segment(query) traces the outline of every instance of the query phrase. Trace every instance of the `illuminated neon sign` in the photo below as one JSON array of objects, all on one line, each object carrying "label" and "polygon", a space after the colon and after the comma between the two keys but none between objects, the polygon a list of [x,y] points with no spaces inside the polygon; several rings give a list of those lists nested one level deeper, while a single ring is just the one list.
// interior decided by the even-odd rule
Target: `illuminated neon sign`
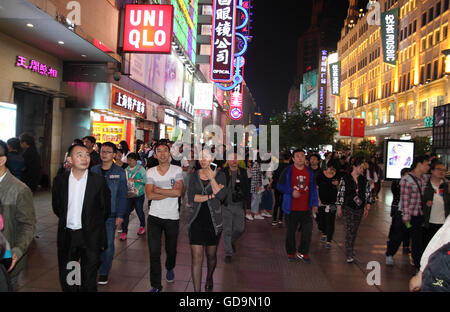
[{"label": "illuminated neon sign", "polygon": [[320,67],[320,77],[319,92],[318,105],[319,109],[319,113],[322,114],[325,112],[326,104],[326,99],[327,77],[327,58],[328,54],[327,50],[322,50],[321,52]]},{"label": "illuminated neon sign", "polygon": [[211,51],[211,59],[210,64],[211,80],[215,82],[231,82],[233,79],[233,66],[235,43],[235,36],[236,30],[235,26],[236,20],[236,0],[213,0],[213,13]]},{"label": "illuminated neon sign", "polygon": [[43,76],[54,78],[57,78],[58,74],[58,71],[52,67],[51,67],[36,60],[32,59],[31,59],[29,63],[27,65],[27,58],[22,56],[17,56],[17,58],[15,66],[18,67],[22,67],[26,69],[30,69],[33,72],[35,72]]}]

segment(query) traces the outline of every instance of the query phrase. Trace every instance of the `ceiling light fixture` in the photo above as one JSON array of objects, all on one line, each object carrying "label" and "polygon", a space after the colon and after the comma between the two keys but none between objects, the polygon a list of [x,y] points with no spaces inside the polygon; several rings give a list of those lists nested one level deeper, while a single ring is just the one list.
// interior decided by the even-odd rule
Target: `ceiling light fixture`
[{"label": "ceiling light fixture", "polygon": [[58,41],[58,44],[63,45],[65,43],[62,41]]},{"label": "ceiling light fixture", "polygon": [[31,28],[35,27],[34,26],[34,25],[30,23],[29,23],[25,25],[28,27]]}]

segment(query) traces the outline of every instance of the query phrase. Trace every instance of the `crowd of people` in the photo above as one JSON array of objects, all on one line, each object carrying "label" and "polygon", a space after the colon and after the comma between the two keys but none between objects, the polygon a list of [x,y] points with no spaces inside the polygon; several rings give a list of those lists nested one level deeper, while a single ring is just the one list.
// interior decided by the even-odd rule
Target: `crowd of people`
[{"label": "crowd of people", "polygon": [[[270,154],[251,153],[248,149],[225,146],[221,148],[203,145],[196,150],[192,147],[187,151],[167,140],[153,140],[150,145],[138,140],[133,153],[125,140],[117,145],[111,142],[97,143],[94,137],[88,136],[73,141],[53,182],[52,197],[52,208],[58,219],[57,247],[60,282],[63,292],[97,291],[97,285],[108,285],[114,254],[114,240],[118,231],[121,242],[127,240],[129,216],[135,210],[140,223],[138,236],[146,234],[150,260],[150,276],[151,292],[162,292],[162,245],[166,246],[165,277],[167,282],[174,282],[181,207],[189,209],[188,227],[191,250],[191,272],[195,292],[201,291],[203,258],[206,254],[207,269],[205,291],[213,290],[219,240],[223,239],[226,263],[231,265],[236,249],[236,243],[244,232],[246,223],[270,218],[272,226],[286,226],[285,247],[288,261],[314,262],[309,253],[314,224],[322,234],[320,240],[328,249],[332,248],[336,217],[343,218],[345,229],[345,250],[347,263],[353,263],[356,259],[354,247],[361,221],[367,217],[379,194],[384,176],[376,154],[367,159],[346,153],[326,153],[323,160],[319,154],[298,149],[281,153],[279,159]],[[445,177],[445,166],[435,157],[417,156],[409,168],[402,169],[402,179],[392,183],[393,202],[391,208],[392,223],[387,244],[386,265],[394,265],[394,256],[402,243],[404,252],[409,253],[417,272],[410,285],[412,291],[438,289],[429,282],[440,278],[449,283],[436,268],[437,261],[448,261],[437,256],[449,243],[450,186]],[[34,141],[26,136],[16,140],[0,141],[0,260],[0,290],[13,290],[17,281],[17,276],[26,264],[26,251],[33,238],[36,223],[33,204],[32,191],[36,190],[36,183],[26,178],[36,173],[25,159],[35,151]],[[69,278],[71,261],[80,261],[81,283],[74,283]],[[296,242],[297,232],[301,232],[300,243]],[[148,216],[143,212],[148,206]]]}]

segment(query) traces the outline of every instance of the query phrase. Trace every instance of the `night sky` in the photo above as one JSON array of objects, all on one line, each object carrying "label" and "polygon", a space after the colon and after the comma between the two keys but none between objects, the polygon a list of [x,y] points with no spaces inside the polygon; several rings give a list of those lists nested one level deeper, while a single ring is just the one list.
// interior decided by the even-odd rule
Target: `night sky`
[{"label": "night sky", "polygon": [[[267,121],[268,117],[282,111],[286,111],[289,90],[295,79],[297,62],[297,46],[298,38],[309,26],[311,21],[312,5],[313,0],[293,0],[281,1],[253,0],[252,31],[253,39],[245,56],[246,60],[245,73],[245,79],[259,109]],[[333,14],[340,22],[340,29],[347,15],[348,0],[332,0],[332,6],[324,7],[328,14]],[[336,40],[336,47],[339,36]]]}]

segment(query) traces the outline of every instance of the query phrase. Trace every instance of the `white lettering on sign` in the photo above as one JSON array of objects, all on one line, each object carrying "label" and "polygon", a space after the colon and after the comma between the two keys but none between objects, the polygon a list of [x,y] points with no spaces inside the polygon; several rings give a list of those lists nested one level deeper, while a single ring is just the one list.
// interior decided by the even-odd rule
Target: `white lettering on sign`
[{"label": "white lettering on sign", "polygon": [[140,114],[144,114],[145,112],[145,103],[137,99],[127,95],[120,92],[117,92],[116,99],[116,105],[130,111],[136,112]]},{"label": "white lettering on sign", "polygon": [[76,25],[81,25],[81,6],[79,2],[77,1],[70,1],[67,3],[66,10],[72,10],[68,13],[67,18],[68,19],[74,23]]}]

